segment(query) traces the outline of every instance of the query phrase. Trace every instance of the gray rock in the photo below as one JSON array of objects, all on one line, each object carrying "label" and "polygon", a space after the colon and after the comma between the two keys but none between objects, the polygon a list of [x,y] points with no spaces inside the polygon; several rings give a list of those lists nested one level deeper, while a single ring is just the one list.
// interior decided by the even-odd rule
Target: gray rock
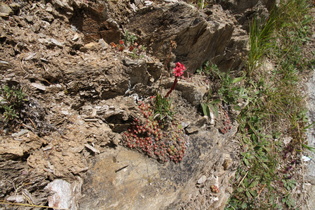
[{"label": "gray rock", "polygon": [[46,8],[47,13],[48,12],[52,12],[53,10],[52,5],[49,3],[47,3]]},{"label": "gray rock", "polygon": [[103,40],[105,39],[99,39],[99,42],[98,42],[102,49],[105,50],[107,49],[109,45]]},{"label": "gray rock", "polygon": [[13,14],[13,12],[11,8],[6,4],[2,2],[0,2],[0,17],[8,17],[8,16]]},{"label": "gray rock", "polygon": [[203,175],[198,179],[197,184],[203,184],[207,179],[208,178],[204,175]]},{"label": "gray rock", "polygon": [[62,43],[57,40],[53,38],[50,39],[50,40],[52,44],[53,44],[59,47],[63,47],[63,43]]},{"label": "gray rock", "polygon": [[31,16],[29,15],[25,17],[25,20],[30,23],[32,23],[34,19],[34,16]]},{"label": "gray rock", "polygon": [[19,131],[19,132],[11,134],[13,138],[14,137],[18,137],[28,133],[29,131],[30,130],[23,129]]},{"label": "gray rock", "polygon": [[22,195],[11,195],[13,196],[9,196],[6,200],[12,202],[23,203],[24,201],[24,196]]},{"label": "gray rock", "polygon": [[[178,82],[175,88],[175,89],[180,91],[184,94],[181,95],[190,103],[195,106],[200,105],[200,101],[202,101],[203,97],[208,91],[207,87],[205,86],[198,86],[194,83],[189,82],[180,80],[182,81],[180,81]],[[169,86],[170,87],[173,82],[171,82],[166,86]]]},{"label": "gray rock", "polygon": [[[142,209],[197,209],[190,205],[194,205],[188,197],[200,194],[200,186],[205,185],[202,196],[208,196],[209,190],[207,179],[215,173],[212,170],[217,162],[221,159],[221,155],[228,147],[232,152],[236,149],[228,145],[233,142],[229,139],[222,139],[220,134],[214,130],[209,131],[202,131],[192,135],[188,144],[189,150],[181,163],[177,164],[161,164],[149,158],[143,158],[142,154],[118,146],[115,150],[108,149],[96,157],[95,161],[88,172],[88,177],[84,186],[85,192],[93,192],[93,194],[87,193],[85,197],[80,200],[80,209],[129,209],[133,210]],[[230,176],[222,176],[222,178],[217,178],[220,183],[224,180],[228,184]],[[223,190],[217,193],[218,197],[230,197]],[[223,141],[224,147],[217,147],[216,142]],[[213,209],[210,202],[202,209]],[[190,208],[181,208],[186,205]],[[112,196],[114,195],[125,195],[123,196]],[[101,198],[103,202],[98,202]],[[203,175],[200,175],[201,170]]]},{"label": "gray rock", "polygon": [[85,144],[83,145],[94,153],[98,153],[96,154],[100,153],[100,151],[92,146],[88,144]]},{"label": "gray rock", "polygon": [[31,86],[35,87],[37,89],[44,91],[46,91],[46,86],[42,84],[38,83],[31,83]]},{"label": "gray rock", "polygon": [[185,128],[186,133],[189,134],[197,133],[200,128],[196,126],[187,126],[189,127]]},{"label": "gray rock", "polygon": [[189,72],[193,72],[202,65],[205,61],[213,59],[220,55],[224,54],[226,48],[230,42],[234,28],[233,17],[227,15],[219,5],[213,6],[209,16],[205,14],[201,16],[199,11],[194,7],[186,3],[180,2],[161,7],[156,6],[151,9],[139,10],[135,17],[130,19],[130,24],[127,25],[129,31],[137,32],[141,39],[151,47],[157,57],[164,60],[168,64],[175,61],[183,62],[186,66]]},{"label": "gray rock", "polygon": [[147,70],[147,65],[145,60],[134,60],[129,58],[125,58],[123,61],[123,64],[128,67],[127,71],[126,72],[130,77],[130,85],[133,86],[138,83],[147,84],[149,80],[149,74]]},{"label": "gray rock", "polygon": [[[307,191],[306,191],[309,196],[308,201],[308,207],[305,206],[303,209],[314,209],[315,207],[315,196],[314,192],[315,188],[315,153],[311,151],[308,152],[308,157],[312,160],[308,162],[305,177],[305,181],[311,183],[307,187]],[[307,83],[308,91],[308,98],[307,103],[309,122],[311,124],[315,122],[315,73],[314,73]],[[308,146],[313,147],[315,146],[315,139],[314,134],[315,130],[314,127],[310,127],[307,131],[307,138]],[[304,184],[305,188],[306,184]]]},{"label": "gray rock", "polygon": [[69,12],[73,12],[73,10],[72,6],[70,6],[72,1],[68,0],[57,0],[53,1],[54,6],[58,8],[61,8]]}]

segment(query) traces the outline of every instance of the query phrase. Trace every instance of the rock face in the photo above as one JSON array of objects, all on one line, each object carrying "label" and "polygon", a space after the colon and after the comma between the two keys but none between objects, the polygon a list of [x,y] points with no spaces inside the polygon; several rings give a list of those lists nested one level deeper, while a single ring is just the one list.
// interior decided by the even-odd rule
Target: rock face
[{"label": "rock face", "polygon": [[246,11],[247,9],[251,9],[256,6],[260,4],[263,5],[265,5],[267,9],[271,10],[279,1],[277,0],[254,0],[250,1],[244,0],[219,0],[220,4],[226,9],[228,9],[232,11],[234,13],[242,13]]},{"label": "rock face", "polygon": [[218,61],[217,57],[223,59],[221,55],[223,55],[227,47],[230,43],[234,28],[233,17],[226,14],[223,10],[220,5],[216,5],[210,8],[204,13],[200,12],[194,7],[183,2],[165,5],[159,5],[142,9],[132,18],[127,26],[127,29],[138,34],[142,41],[152,48],[155,55],[159,58],[164,61],[165,66],[169,67],[170,62],[180,61],[187,65],[189,71],[193,72],[198,68],[206,61]]},{"label": "rock face", "polygon": [[122,148],[114,150],[109,150],[97,157],[94,164],[88,173],[88,177],[83,187],[84,197],[80,202],[80,209],[89,209],[93,208],[106,209],[192,209],[200,208],[203,209],[222,209],[227,201],[229,195],[232,191],[228,184],[230,179],[234,176],[235,164],[235,145],[232,140],[236,128],[224,136],[215,130],[205,130],[189,136],[189,150],[183,160],[180,164],[169,163],[164,165],[152,160],[144,158],[141,154]]},{"label": "rock face", "polygon": [[[310,159],[307,163],[307,167],[304,186],[306,189],[308,200],[308,207],[311,208],[315,208],[315,198],[314,193],[312,193],[315,189],[315,164],[314,160],[315,156],[314,152],[309,151],[307,155]],[[307,84],[308,90],[308,104],[307,104],[309,112],[308,115],[310,123],[314,123],[315,121],[315,88],[314,84],[315,78],[315,74],[313,74],[313,75],[309,80]],[[315,132],[314,128],[309,128],[307,134],[308,146],[313,147],[315,146],[315,142],[314,133]],[[302,209],[307,209],[306,207]]]}]

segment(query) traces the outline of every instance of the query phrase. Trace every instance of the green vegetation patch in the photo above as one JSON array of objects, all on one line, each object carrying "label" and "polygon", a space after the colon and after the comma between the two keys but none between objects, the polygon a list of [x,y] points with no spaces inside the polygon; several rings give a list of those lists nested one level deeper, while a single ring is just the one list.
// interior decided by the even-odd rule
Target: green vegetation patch
[{"label": "green vegetation patch", "polygon": [[248,56],[246,68],[240,72],[220,72],[215,66],[207,64],[198,72],[208,76],[210,80],[214,81],[208,98],[202,105],[204,114],[209,115],[208,107],[216,107],[222,104],[230,110],[239,110],[235,118],[239,124],[239,131],[237,135],[239,139],[241,151],[240,156],[241,162],[234,181],[234,193],[231,197],[226,209],[299,209],[295,200],[301,195],[292,193],[299,187],[298,182],[302,175],[296,172],[300,166],[300,155],[306,144],[305,130],[308,125],[304,97],[300,86],[302,79],[315,62],[304,55],[302,50],[311,35],[310,26],[312,19],[309,12],[310,6],[306,0],[290,0],[282,3],[272,11],[267,19],[253,19],[250,29],[250,50]]}]

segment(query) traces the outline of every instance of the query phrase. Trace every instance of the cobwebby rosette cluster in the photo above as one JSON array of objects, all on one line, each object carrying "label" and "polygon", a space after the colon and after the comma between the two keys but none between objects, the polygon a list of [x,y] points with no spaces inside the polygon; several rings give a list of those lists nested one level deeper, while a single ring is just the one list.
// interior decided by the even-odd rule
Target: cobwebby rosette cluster
[{"label": "cobwebby rosette cluster", "polygon": [[179,77],[183,76],[184,72],[186,69],[186,68],[182,63],[178,62],[177,61],[176,66],[173,70],[173,73],[175,77]]},{"label": "cobwebby rosette cluster", "polygon": [[171,88],[167,93],[165,96],[166,99],[175,88],[176,85],[178,81],[178,78],[182,77],[186,68],[182,63],[178,62],[177,61],[175,68],[173,69],[173,73],[175,77],[173,84]]}]

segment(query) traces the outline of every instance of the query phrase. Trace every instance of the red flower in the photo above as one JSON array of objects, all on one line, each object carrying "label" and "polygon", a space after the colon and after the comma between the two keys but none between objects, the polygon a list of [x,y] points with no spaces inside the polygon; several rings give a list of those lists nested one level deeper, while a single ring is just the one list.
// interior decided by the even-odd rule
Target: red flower
[{"label": "red flower", "polygon": [[177,61],[176,66],[173,70],[173,73],[175,77],[181,77],[186,69],[186,68],[182,63],[178,62]]},{"label": "red flower", "polygon": [[123,40],[119,40],[119,44],[122,45],[124,44],[124,41]]}]

